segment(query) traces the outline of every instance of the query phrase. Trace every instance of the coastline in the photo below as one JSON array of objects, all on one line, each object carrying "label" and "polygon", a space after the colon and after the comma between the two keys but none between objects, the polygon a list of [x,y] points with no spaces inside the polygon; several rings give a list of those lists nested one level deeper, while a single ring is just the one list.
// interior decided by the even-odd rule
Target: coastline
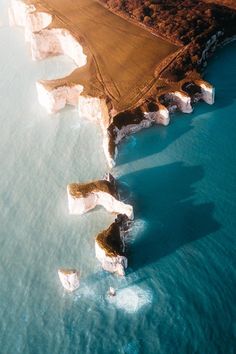
[{"label": "coastline", "polygon": [[[94,253],[94,237],[113,222],[113,216],[100,207],[80,217],[68,215],[66,185],[74,181],[85,182],[103,178],[107,168],[102,149],[102,138],[98,124],[78,116],[77,108],[68,108],[50,117],[38,103],[35,85],[35,79],[63,76],[74,69],[73,62],[62,56],[39,62],[31,61],[29,47],[24,44],[24,31],[19,28],[8,28],[7,12],[2,11],[0,17],[3,27],[0,31],[3,55],[0,62],[2,82],[0,89],[3,102],[1,113],[1,181],[0,185],[1,203],[1,283],[0,334],[2,351],[14,353],[70,353],[76,351],[109,354],[115,352],[153,353],[158,349],[162,354],[195,352],[228,353],[234,350],[234,326],[235,232],[236,228],[235,215],[236,188],[234,180],[236,161],[235,151],[236,133],[235,76],[236,42],[219,50],[206,68],[205,79],[216,87],[216,101],[212,107],[199,102],[191,115],[175,113],[168,127],[155,126],[128,137],[121,142],[113,174],[119,182],[124,200],[135,206],[135,220],[127,240],[129,265],[125,277],[119,277],[103,271]],[[62,267],[79,268],[81,277],[79,290],[69,293],[62,288],[56,271]],[[110,287],[116,288],[116,297],[108,298],[105,292]]]},{"label": "coastline", "polygon": [[[32,59],[42,59],[52,55],[66,54],[72,58],[80,69],[79,81],[84,84],[77,84],[77,78],[71,75],[63,79],[53,80],[49,82],[41,81],[36,84],[40,103],[45,106],[50,113],[60,110],[67,104],[79,106],[79,112],[89,112],[93,119],[99,119],[102,128],[105,154],[110,168],[114,166],[117,153],[117,144],[126,136],[155,124],[169,125],[169,114],[177,110],[187,113],[192,113],[192,104],[202,99],[207,103],[214,104],[214,89],[210,84],[202,80],[200,75],[194,71],[186,77],[176,82],[172,82],[166,87],[158,89],[158,94],[155,98],[155,103],[144,95],[143,102],[138,99],[136,103],[137,107],[133,109],[117,111],[109,95],[107,96],[106,90],[100,95],[102,85],[91,92],[82,81],[85,76],[84,67],[91,65],[91,57],[88,53],[88,47],[85,40],[76,32],[70,27],[66,30],[58,28],[62,22],[64,28],[65,22],[55,10],[53,14],[48,13],[45,3],[32,5],[33,1],[13,1],[13,6],[10,12],[11,24],[25,26],[25,35],[26,41],[31,42]],[[212,41],[208,40],[202,56],[208,58],[208,51],[215,51],[217,44],[217,34],[213,34]],[[164,59],[160,64],[160,68],[166,65],[162,71],[177,57],[170,56],[171,60]],[[157,80],[160,70],[155,69],[155,80]],[[92,75],[96,76],[94,69],[92,69]],[[223,36],[219,30],[219,38]],[[92,76],[92,86],[94,85]],[[148,91],[152,91],[151,87]],[[181,53],[182,49],[177,54]]]}]

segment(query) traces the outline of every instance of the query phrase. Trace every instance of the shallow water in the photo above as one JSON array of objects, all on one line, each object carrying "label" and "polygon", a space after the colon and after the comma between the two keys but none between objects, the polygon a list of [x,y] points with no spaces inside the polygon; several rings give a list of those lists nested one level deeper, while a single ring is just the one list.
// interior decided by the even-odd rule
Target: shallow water
[{"label": "shallow water", "polygon": [[[101,135],[97,126],[87,120],[79,118],[76,109],[68,109],[55,116],[48,116],[38,104],[35,87],[35,80],[63,75],[73,69],[73,64],[65,58],[56,58],[41,62],[31,62],[29,51],[23,40],[23,32],[19,29],[9,29],[6,25],[5,7],[0,16],[0,40],[1,46],[0,69],[1,124],[0,155],[0,226],[0,353],[48,354],[57,353],[140,353],[212,353],[234,353],[236,326],[234,301],[236,297],[235,280],[236,186],[235,182],[236,164],[236,92],[236,43],[221,50],[209,66],[206,78],[217,87],[216,104],[211,107],[202,103],[197,105],[192,115],[175,115],[169,127],[155,127],[128,138],[120,146],[117,166],[114,171],[122,184],[125,198],[134,203],[136,219],[130,241],[130,267],[126,279],[120,279],[102,271],[94,256],[94,236],[111,222],[111,217],[102,208],[81,217],[67,215],[66,184],[75,181],[85,181],[102,176],[106,169],[101,143]],[[63,266],[79,267],[83,276],[81,288],[73,294],[65,293],[59,282],[56,269]],[[117,288],[117,297],[110,299],[105,295],[109,286]]]}]

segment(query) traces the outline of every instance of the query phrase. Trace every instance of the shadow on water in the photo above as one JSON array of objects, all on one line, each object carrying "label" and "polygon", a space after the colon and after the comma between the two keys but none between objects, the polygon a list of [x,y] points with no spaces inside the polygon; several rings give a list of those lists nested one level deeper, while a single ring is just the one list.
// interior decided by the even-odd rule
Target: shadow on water
[{"label": "shadow on water", "polygon": [[124,139],[118,146],[118,156],[116,162],[117,166],[137,160],[145,157],[151,155],[158,153],[164,150],[168,145],[176,140],[181,136],[193,129],[192,122],[192,116],[187,116],[183,118],[179,118],[177,113],[172,117],[170,125],[168,127],[160,126],[154,126],[150,128],[141,131]]},{"label": "shadow on water", "polygon": [[[236,42],[235,42],[217,51],[211,62],[210,70],[205,73],[205,79],[211,83],[216,87],[216,99],[214,105],[210,106],[202,102],[194,105],[194,112],[188,116],[188,114],[176,113],[171,116],[171,124],[167,127],[159,126],[155,126],[128,137],[121,142],[118,147],[118,156],[116,162],[117,166],[155,154],[164,150],[168,146],[183,135],[189,132],[193,128],[193,120],[202,113],[207,114],[227,107],[233,104],[236,99],[235,82],[235,75],[234,75],[236,68],[235,60]],[[222,70],[219,72],[218,61],[226,62],[227,65],[222,66]],[[217,75],[214,74],[217,70]]]},{"label": "shadow on water", "polygon": [[213,216],[214,208],[214,203],[194,204],[195,189],[194,184],[202,179],[204,175],[203,170],[201,166],[186,166],[181,162],[176,162],[171,164],[143,170],[120,177],[120,182],[127,183],[134,194],[133,201],[131,201],[135,207],[135,215],[136,219],[144,220],[146,227],[137,237],[132,246],[132,252],[130,256],[130,267],[134,270],[157,261],[161,258],[173,252],[182,246],[218,230],[220,226]]}]

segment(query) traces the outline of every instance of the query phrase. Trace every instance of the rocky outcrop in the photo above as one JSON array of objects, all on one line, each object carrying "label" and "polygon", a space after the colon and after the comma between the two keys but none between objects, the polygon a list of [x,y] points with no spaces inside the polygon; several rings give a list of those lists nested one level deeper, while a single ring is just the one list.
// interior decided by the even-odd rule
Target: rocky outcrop
[{"label": "rocky outcrop", "polygon": [[69,291],[73,291],[77,289],[79,287],[80,283],[79,278],[80,280],[80,273],[75,269],[65,269],[63,268],[58,270],[58,275],[61,282],[64,288]]},{"label": "rocky outcrop", "polygon": [[28,34],[39,31],[42,29],[47,27],[52,21],[52,15],[46,12],[36,11],[35,5],[31,4],[27,4],[26,2],[18,0],[12,0],[11,5],[9,9],[9,22],[11,26],[20,26],[25,28],[26,34],[26,38],[28,38]]},{"label": "rocky outcrop", "polygon": [[191,100],[193,103],[202,100],[208,104],[210,104],[210,105],[214,104],[215,98],[215,90],[213,86],[207,82],[201,79],[191,79],[193,80],[186,78],[188,79],[182,80],[181,85],[182,90],[188,94],[190,97],[191,95]]},{"label": "rocky outcrop", "polygon": [[57,28],[52,28],[50,29],[44,29],[40,31],[36,32],[32,32],[28,39],[31,45],[32,60],[39,60],[44,59],[50,56],[55,56],[63,54],[69,56],[75,63],[79,68],[85,65],[87,61],[87,57],[83,52],[83,48],[76,39],[72,36],[68,30]]},{"label": "rocky outcrop", "polygon": [[112,119],[112,121],[108,127],[103,129],[104,133],[104,151],[110,166],[114,166],[117,153],[117,146],[122,139],[129,135],[156,124],[160,124],[165,126],[169,124],[170,120],[170,114],[178,110],[184,113],[191,113],[193,110],[192,104],[198,101],[202,100],[209,104],[214,104],[214,99],[215,91],[213,86],[207,82],[201,79],[197,73],[192,73],[189,77],[178,82],[172,85],[166,87],[163,89],[157,89],[150,99],[139,107],[133,110],[116,114]]},{"label": "rocky outcrop", "polygon": [[64,108],[67,104],[75,106],[78,104],[78,100],[80,95],[83,91],[83,86],[79,85],[73,85],[70,87],[66,85],[64,86],[60,86],[54,89],[50,89],[45,83],[40,81],[36,84],[38,96],[38,99],[41,105],[45,107],[48,113],[55,113]]},{"label": "rocky outcrop", "polygon": [[9,10],[9,19],[10,25],[24,27],[25,31],[25,40],[30,43],[31,51],[33,60],[37,60],[44,59],[50,56],[54,56],[63,54],[68,56],[75,62],[78,67],[84,66],[87,62],[87,57],[84,53],[81,45],[66,28],[54,28],[49,26],[53,24],[53,16],[47,12],[42,12],[37,9],[37,4],[28,5],[26,2],[19,0],[12,0]]},{"label": "rocky outcrop", "polygon": [[113,224],[111,224],[109,228],[98,234],[95,240],[95,250],[97,259],[101,262],[102,268],[108,272],[115,273],[121,276],[125,276],[125,270],[128,265],[128,261],[126,255],[126,235],[128,231],[130,226],[130,222],[125,215],[119,215]]},{"label": "rocky outcrop", "polygon": [[[78,67],[84,66],[87,62],[87,57],[84,53],[81,45],[66,28],[51,28],[50,26],[53,22],[53,15],[46,12],[39,11],[36,4],[28,5],[26,2],[18,0],[12,0],[9,10],[9,19],[10,25],[25,27],[25,39],[30,45],[32,60],[40,60],[51,56],[66,55],[72,59]],[[79,84],[75,84],[71,83],[62,85],[52,88],[47,82],[39,81],[36,85],[39,101],[42,106],[45,107],[48,113],[54,113],[64,108],[66,104],[77,106],[79,97],[83,90],[83,86]]]},{"label": "rocky outcrop", "polygon": [[72,183],[67,186],[68,204],[70,214],[82,215],[93,209],[99,205],[104,207],[108,212],[118,214],[125,214],[129,219],[133,219],[133,207],[120,201],[117,191],[113,183],[107,180],[100,180],[93,182],[80,184],[78,183]]},{"label": "rocky outcrop", "polygon": [[206,102],[206,103],[211,105],[214,104],[215,100],[215,89],[212,85],[207,82],[202,80],[198,80],[197,82],[196,80],[196,84],[198,84],[201,89],[201,93],[200,98],[201,99]]},{"label": "rocky outcrop", "polygon": [[178,109],[180,111],[184,113],[190,113],[194,110],[193,109],[191,105],[191,98],[188,94],[183,91],[167,91],[166,93],[162,94],[159,98],[159,99],[163,104],[164,105],[168,107],[169,112],[172,112]]}]

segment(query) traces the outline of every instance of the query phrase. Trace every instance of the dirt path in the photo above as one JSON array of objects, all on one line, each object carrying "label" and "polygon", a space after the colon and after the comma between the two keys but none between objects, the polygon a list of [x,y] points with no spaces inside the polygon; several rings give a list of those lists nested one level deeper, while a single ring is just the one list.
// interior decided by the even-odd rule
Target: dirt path
[{"label": "dirt path", "polygon": [[103,90],[110,96],[116,109],[120,111],[135,105],[155,83],[154,73],[158,65],[168,56],[176,52],[178,47],[162,39],[155,36],[141,28],[125,20],[110,12],[94,0],[80,0],[76,1],[70,0],[42,0],[35,2],[46,9],[50,13],[55,15],[55,19],[53,23],[52,27],[56,27],[63,26],[71,31],[75,37],[82,37],[86,43],[88,58],[88,66],[77,70],[66,79],[72,80],[83,84],[87,93],[92,94],[98,88]]}]

